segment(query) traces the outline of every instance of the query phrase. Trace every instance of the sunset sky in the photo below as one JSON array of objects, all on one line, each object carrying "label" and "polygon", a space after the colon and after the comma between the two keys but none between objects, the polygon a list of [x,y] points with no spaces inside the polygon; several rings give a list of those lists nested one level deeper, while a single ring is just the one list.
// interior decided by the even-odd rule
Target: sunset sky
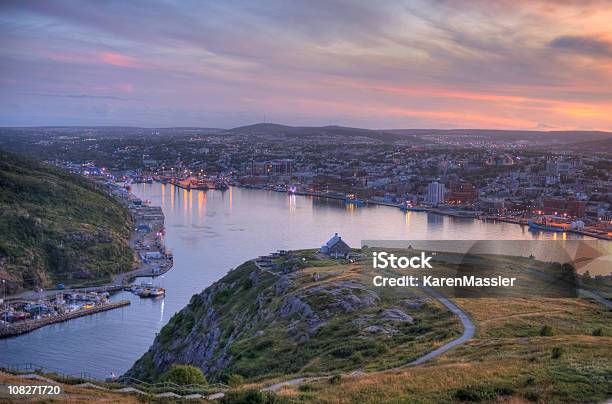
[{"label": "sunset sky", "polygon": [[0,126],[71,125],[192,126],[228,128],[263,121],[297,125],[340,125],[373,128],[459,128],[612,130],[612,3],[608,1],[460,1],[286,1],[182,1],[174,5],[167,1],[0,1]]}]

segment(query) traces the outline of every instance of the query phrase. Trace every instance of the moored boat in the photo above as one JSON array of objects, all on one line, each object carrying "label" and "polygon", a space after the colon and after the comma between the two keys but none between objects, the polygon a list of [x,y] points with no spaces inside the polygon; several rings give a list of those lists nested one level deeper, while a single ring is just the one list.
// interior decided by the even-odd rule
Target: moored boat
[{"label": "moored boat", "polygon": [[356,198],[356,196],[352,194],[348,194],[344,199],[344,203],[347,204],[349,204],[357,206],[361,206],[365,204],[365,203],[363,200]]},{"label": "moored boat", "polygon": [[572,224],[567,222],[568,221],[564,218],[549,215],[545,215],[538,220],[529,220],[528,223],[529,228],[535,230],[540,230],[556,232],[565,232],[572,229]]},{"label": "moored boat", "polygon": [[152,297],[158,297],[165,296],[165,290],[164,288],[154,287],[148,287],[143,289],[142,289],[140,293],[138,294],[141,298]]}]

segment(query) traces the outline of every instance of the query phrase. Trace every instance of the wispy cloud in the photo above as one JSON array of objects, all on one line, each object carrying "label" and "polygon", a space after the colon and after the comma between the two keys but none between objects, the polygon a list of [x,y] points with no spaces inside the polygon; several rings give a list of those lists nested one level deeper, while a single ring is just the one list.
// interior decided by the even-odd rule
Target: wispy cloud
[{"label": "wispy cloud", "polygon": [[108,64],[115,66],[130,68],[138,68],[143,66],[136,61],[136,60],[131,57],[117,53],[111,52],[101,52],[99,55],[101,61]]},{"label": "wispy cloud", "polygon": [[612,42],[590,37],[580,36],[560,36],[550,42],[551,47],[569,51],[575,53],[589,55],[595,57],[599,57],[612,58]]},{"label": "wispy cloud", "polygon": [[129,100],[129,98],[122,97],[110,95],[99,95],[77,94],[59,94],[37,93],[21,93],[24,95],[34,96],[41,97],[53,97],[62,98],[81,99],[104,100]]},{"label": "wispy cloud", "polygon": [[[612,10],[606,1],[537,0],[525,1],[390,1],[383,4],[345,0],[316,0],[300,3],[280,0],[250,1],[189,1],[178,4],[146,0],[98,2],[95,7],[76,1],[0,1],[0,116],[13,116],[12,120],[31,119],[33,111],[44,111],[44,118],[71,123],[99,119],[102,110],[105,122],[156,126],[193,125],[231,127],[261,119],[264,114],[282,122],[303,124],[334,123],[373,127],[458,127],[537,128],[545,125],[567,128],[612,128]],[[10,106],[18,103],[19,112]]]}]

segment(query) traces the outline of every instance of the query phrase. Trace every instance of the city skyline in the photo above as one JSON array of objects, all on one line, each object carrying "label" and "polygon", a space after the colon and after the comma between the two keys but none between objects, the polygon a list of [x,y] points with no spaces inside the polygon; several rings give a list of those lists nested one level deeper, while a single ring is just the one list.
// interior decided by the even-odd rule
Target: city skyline
[{"label": "city skyline", "polygon": [[40,2],[2,2],[0,62],[0,126],[72,125],[199,126],[228,128],[263,121],[312,126],[333,124],[370,128],[471,128],[551,130],[612,130],[612,32],[608,25],[612,11],[605,1],[541,1],[521,2],[502,1],[491,4],[482,1],[385,3],[384,8],[356,2],[260,3],[182,3],[176,6],[139,1],[90,4],[70,1]]}]

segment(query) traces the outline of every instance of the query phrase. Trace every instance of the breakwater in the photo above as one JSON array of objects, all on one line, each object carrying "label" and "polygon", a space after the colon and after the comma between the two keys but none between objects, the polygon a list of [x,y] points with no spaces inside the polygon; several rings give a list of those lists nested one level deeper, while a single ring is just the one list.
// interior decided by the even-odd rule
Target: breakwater
[{"label": "breakwater", "polygon": [[39,328],[52,324],[67,321],[79,317],[93,314],[129,305],[131,301],[127,300],[122,300],[120,301],[108,303],[86,309],[80,309],[67,313],[35,320],[27,320],[8,325],[4,325],[0,326],[0,338],[8,338],[27,333]]}]

